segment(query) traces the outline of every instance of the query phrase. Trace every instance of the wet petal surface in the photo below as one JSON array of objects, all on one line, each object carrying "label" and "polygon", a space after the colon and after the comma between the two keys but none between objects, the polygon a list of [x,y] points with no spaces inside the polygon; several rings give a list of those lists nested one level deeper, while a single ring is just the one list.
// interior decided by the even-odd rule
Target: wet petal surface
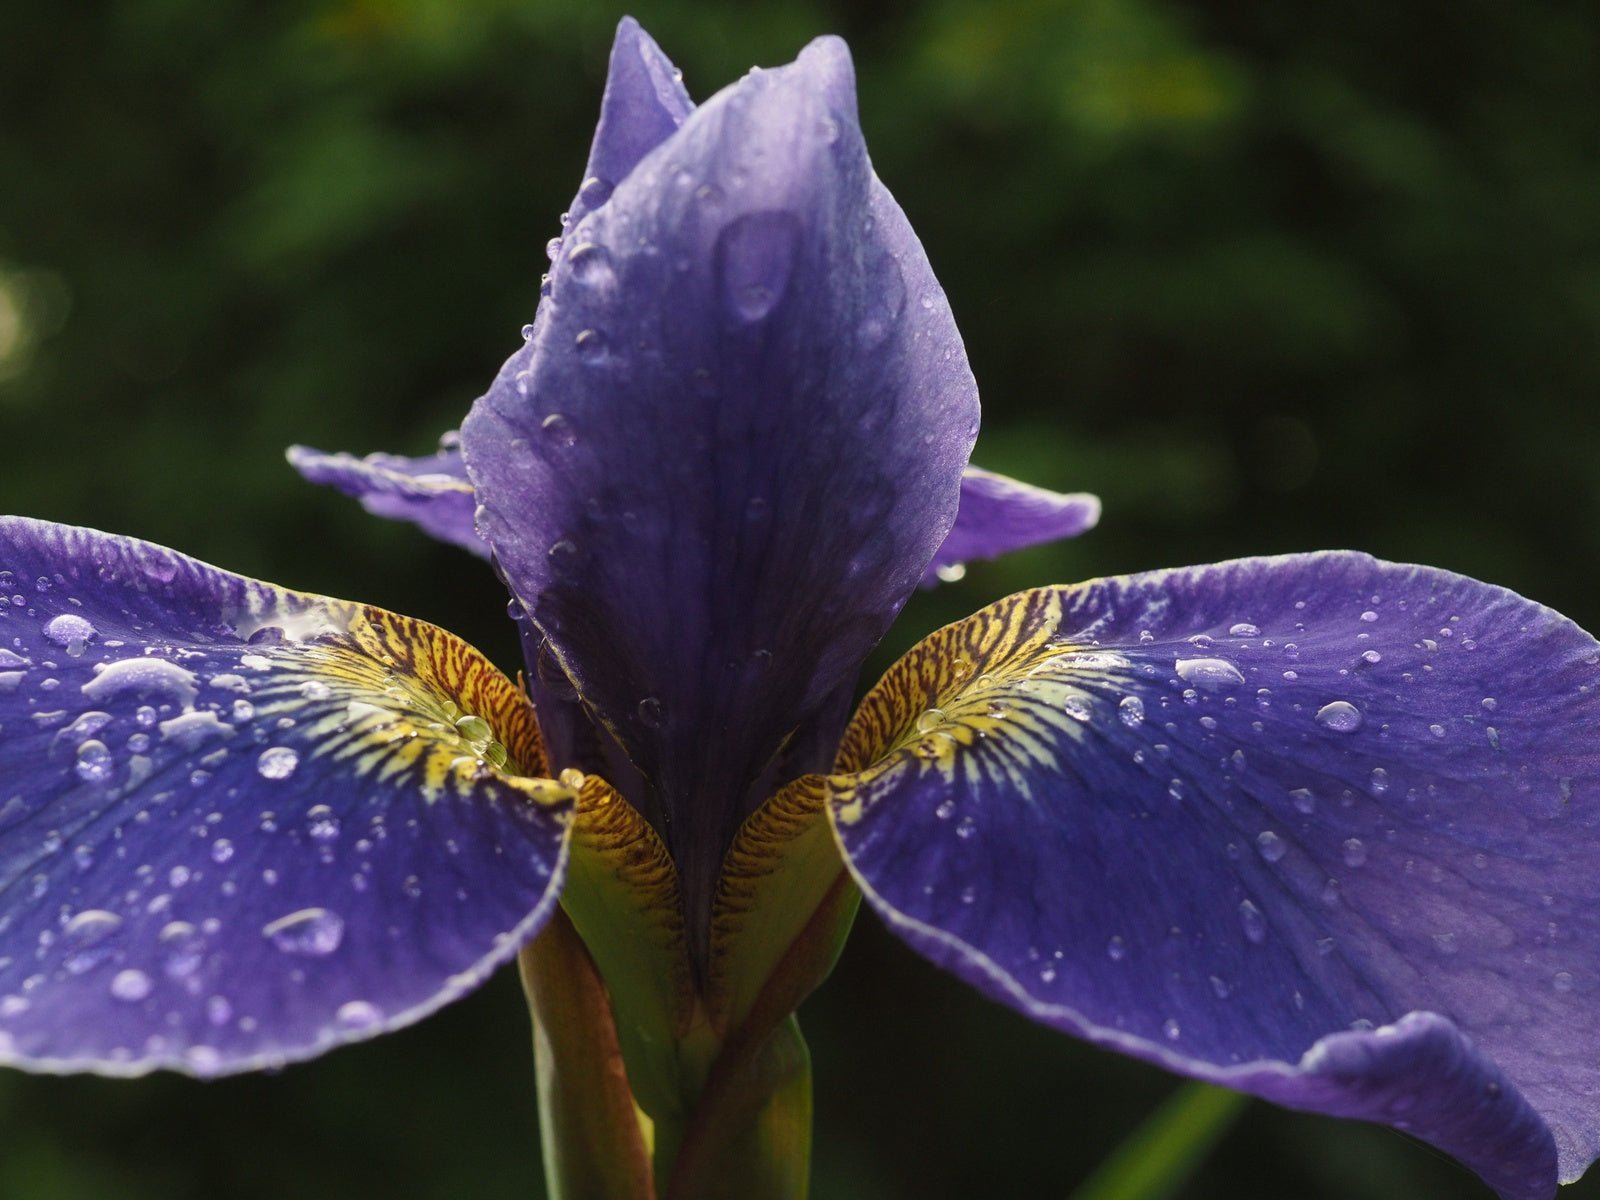
[{"label": "wet petal surface", "polygon": [[488,548],[478,537],[474,528],[475,499],[452,434],[445,437],[437,454],[414,458],[375,452],[360,459],[348,453],[325,453],[306,447],[291,447],[287,453],[288,461],[309,482],[332,486],[359,500],[371,514],[389,519],[411,521],[436,539],[461,547],[481,557],[488,556]]},{"label": "wet petal surface", "polygon": [[1057,493],[969,465],[963,473],[958,514],[955,523],[923,576],[924,587],[959,578],[969,561],[993,559],[1019,549],[1082,534],[1097,524],[1101,511],[1100,499],[1089,493]]},{"label": "wet petal surface", "polygon": [[537,773],[543,761],[530,709],[508,681],[465,644],[435,628],[371,608],[292,592],[224,573],[152,544],[37,521],[0,518],[0,959],[0,1060],[40,1069],[137,1073],[161,1066],[207,1075],[284,1062],[406,1024],[477,984],[539,926],[551,908],[564,863],[571,792],[549,780],[516,777],[493,763]]},{"label": "wet petal surface", "polygon": [[848,682],[918,580],[954,517],[961,473],[976,430],[976,393],[944,296],[901,212],[872,175],[856,120],[851,70],[841,43],[821,41],[790,67],[754,74],[699,109],[619,183],[609,201],[567,231],[531,343],[511,359],[463,428],[463,443],[481,506],[479,522],[511,584],[572,681],[641,770],[654,794],[628,798],[657,819],[680,867],[691,913],[706,911],[716,866],[740,819],[770,792],[754,785],[787,736]]},{"label": "wet petal surface", "polygon": [[[1503,590],[1433,569],[1386,565],[1356,554],[1322,554],[1239,562],[1023,593],[935,635],[903,660],[864,704],[846,737],[832,810],[841,844],[871,903],[914,945],[990,994],[1043,1021],[1197,1076],[1248,1087],[1283,1103],[1400,1124],[1454,1152],[1510,1195],[1549,1195],[1555,1179],[1534,1137],[1498,1142],[1469,1133],[1483,1113],[1461,1109],[1465,1078],[1509,1127],[1523,1130],[1524,1102],[1547,1124],[1567,1178],[1596,1156],[1600,1045],[1600,771],[1593,731],[1600,723],[1600,645],[1565,618]],[[1412,1012],[1433,1013],[1466,1037],[1427,1034],[1407,1101],[1346,1070],[1335,1089],[1305,1054],[1328,1034],[1378,1029]],[[1270,1089],[1245,1064],[1277,1061]]]}]

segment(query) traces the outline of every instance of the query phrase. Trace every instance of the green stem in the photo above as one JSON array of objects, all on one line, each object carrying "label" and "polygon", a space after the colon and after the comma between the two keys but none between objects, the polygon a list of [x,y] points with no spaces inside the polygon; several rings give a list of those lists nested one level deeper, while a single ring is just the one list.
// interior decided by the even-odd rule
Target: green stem
[{"label": "green stem", "polygon": [[1130,1135],[1072,1195],[1070,1200],[1166,1200],[1173,1195],[1230,1127],[1249,1099],[1243,1094],[1192,1082],[1179,1088],[1140,1128]]},{"label": "green stem", "polygon": [[520,953],[518,961],[534,1024],[541,1135],[547,1189],[551,1200],[655,1200],[649,1147],[627,1080],[609,996],[592,959],[567,916],[559,909],[544,930]]}]

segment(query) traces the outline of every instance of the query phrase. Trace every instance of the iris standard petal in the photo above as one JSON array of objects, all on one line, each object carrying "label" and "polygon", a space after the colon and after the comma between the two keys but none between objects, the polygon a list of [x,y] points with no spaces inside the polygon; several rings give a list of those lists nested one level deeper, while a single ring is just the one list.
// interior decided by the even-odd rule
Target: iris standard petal
[{"label": "iris standard petal", "polygon": [[[415,523],[431,536],[486,558],[489,552],[474,529],[475,498],[461,461],[456,432],[444,434],[437,454],[415,458],[375,452],[364,457],[294,446],[286,453],[291,464],[311,483],[330,485],[359,500],[372,515]],[[570,226],[609,199],[616,180],[625,177],[642,156],[670,135],[694,108],[681,83],[681,75],[633,18],[620,21],[613,46],[605,92],[585,176],[563,221]],[[551,243],[552,251],[560,245],[559,237]]]},{"label": "iris standard petal", "polygon": [[848,681],[916,584],[951,524],[977,421],[976,391],[946,301],[904,216],[872,174],[856,119],[852,71],[842,42],[820,40],[789,67],[756,73],[699,108],[620,183],[609,201],[569,230],[532,341],[509,361],[463,427],[463,445],[480,504],[479,529],[567,675],[645,775],[655,797],[628,796],[644,811],[658,810],[693,913],[706,910],[717,863],[739,820],[768,794],[754,784],[787,737]]},{"label": "iris standard petal", "polygon": [[921,580],[925,587],[958,577],[967,561],[995,559],[1010,552],[1051,541],[1078,536],[1097,525],[1101,511],[1100,499],[1090,493],[1057,493],[969,465],[963,473],[957,519]]},{"label": "iris standard petal", "polygon": [[632,17],[623,17],[616,30],[600,112],[582,184],[568,214],[568,226],[580,223],[582,218],[608,200],[618,182],[627,177],[646,155],[672,135],[695,108],[682,84],[681,73]]},{"label": "iris standard petal", "polygon": [[208,1075],[279,1063],[404,1025],[469,989],[518,949],[550,912],[563,870],[574,793],[550,780],[518,777],[543,765],[533,714],[514,686],[465,644],[437,629],[375,609],[286,591],[231,575],[147,543],[46,523],[4,517],[0,530],[0,796],[0,1060],[38,1069],[136,1074],[159,1066]]},{"label": "iris standard petal", "polygon": [[[1328,1099],[1302,1056],[1327,1034],[1385,1026],[1412,1012],[1434,1013],[1464,1033],[1453,1052],[1418,1056],[1408,1127],[1498,1181],[1535,1171],[1534,1161],[1494,1162],[1489,1141],[1460,1137],[1474,1117],[1442,1103],[1464,1078],[1482,1082],[1481,1101],[1514,1122],[1524,1100],[1550,1127],[1564,1179],[1582,1172],[1600,1141],[1600,872],[1599,644],[1566,618],[1504,590],[1441,571],[1331,553],[1255,560],[1022,593],[935,635],[896,666],[863,705],[846,736],[832,810],[842,847],[870,902],[918,948],[990,994],[1036,1018],[1200,1077],[1251,1088],[1289,1103],[1399,1124],[1399,1096],[1363,1105],[1361,1078]],[[1283,1083],[1266,1090],[1242,1064],[1265,1062]],[[1550,1194],[1554,1175],[1530,1192],[1496,1182],[1508,1194]]]},{"label": "iris standard petal", "polygon": [[375,452],[361,459],[347,453],[327,453],[296,445],[287,451],[288,462],[309,482],[332,486],[357,499],[372,514],[390,519],[411,521],[436,539],[464,548],[481,557],[487,557],[488,549],[474,530],[475,498],[453,435],[446,435],[437,454],[413,458]]}]

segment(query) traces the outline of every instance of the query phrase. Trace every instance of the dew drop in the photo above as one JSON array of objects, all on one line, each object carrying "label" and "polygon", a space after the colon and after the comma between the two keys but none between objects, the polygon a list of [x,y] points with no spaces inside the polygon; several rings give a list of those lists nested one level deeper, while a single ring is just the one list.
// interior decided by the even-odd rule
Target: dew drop
[{"label": "dew drop", "polygon": [[1287,848],[1286,844],[1281,837],[1271,830],[1261,831],[1257,838],[1257,848],[1263,859],[1270,863],[1275,863],[1281,860],[1285,855]]},{"label": "dew drop", "polygon": [[1188,683],[1211,688],[1243,684],[1244,676],[1232,662],[1218,658],[1179,659],[1175,663],[1175,670],[1179,677]]},{"label": "dew drop", "polygon": [[355,1030],[362,1030],[374,1028],[382,1022],[383,1018],[382,1010],[370,1002],[362,1000],[353,1000],[344,1004],[337,1010],[336,1017],[339,1024],[348,1029]]},{"label": "dew drop", "polygon": [[1258,627],[1249,623],[1241,622],[1230,627],[1229,634],[1233,636],[1244,637],[1254,637],[1259,636],[1260,632]]},{"label": "dew drop", "polygon": [[88,909],[77,913],[62,929],[60,944],[66,955],[63,961],[64,968],[71,974],[82,974],[103,962],[111,953],[112,947],[106,944],[107,940],[123,923],[120,917],[106,910]]},{"label": "dew drop", "polygon": [[1107,956],[1113,961],[1121,961],[1126,957],[1127,951],[1125,940],[1119,935],[1114,935],[1109,939],[1106,949]]},{"label": "dew drop", "polygon": [[766,319],[783,299],[788,287],[800,234],[799,221],[793,213],[779,210],[749,212],[731,222],[719,235],[716,250],[723,305],[730,316],[743,323],[752,324]]},{"label": "dew drop", "polygon": [[584,329],[575,336],[574,345],[579,360],[588,364],[593,365],[604,362],[608,354],[608,343],[604,334],[596,329]]},{"label": "dew drop", "polygon": [[1177,1041],[1181,1036],[1181,1028],[1178,1022],[1174,1019],[1169,1018],[1163,1023],[1162,1030],[1165,1037],[1170,1040]]},{"label": "dew drop", "polygon": [[933,706],[919,714],[915,723],[916,732],[922,736],[931,733],[942,725],[946,720],[946,714],[943,710]]},{"label": "dew drop", "polygon": [[1389,789],[1389,776],[1387,770],[1381,767],[1377,767],[1372,770],[1369,777],[1369,784],[1371,792],[1375,795],[1383,795]]},{"label": "dew drop", "polygon": [[269,938],[278,949],[286,953],[311,956],[325,956],[338,948],[344,932],[344,921],[339,915],[325,908],[315,907],[296,911],[271,922],[263,927],[262,933]]},{"label": "dew drop", "polygon": [[78,746],[75,767],[75,771],[79,778],[91,784],[104,784],[114,775],[115,763],[109,750],[101,741],[90,739],[83,742]]},{"label": "dew drop", "polygon": [[257,761],[257,771],[264,778],[271,780],[283,780],[293,775],[299,764],[299,757],[297,752],[287,747],[272,747],[262,752]]},{"label": "dew drop", "polygon": [[1352,703],[1342,700],[1336,700],[1325,705],[1316,712],[1315,718],[1318,723],[1336,732],[1347,733],[1355,732],[1362,726],[1364,719],[1360,710]]},{"label": "dew drop", "polygon": [[1343,860],[1348,867],[1359,868],[1367,862],[1368,854],[1367,848],[1361,839],[1353,837],[1344,841],[1342,845],[1342,854]]},{"label": "dew drop", "polygon": [[1573,975],[1566,971],[1557,971],[1552,978],[1552,986],[1556,992],[1567,993],[1572,991],[1575,985]]},{"label": "dew drop", "polygon": [[234,853],[233,843],[226,838],[218,838],[211,844],[210,855],[213,862],[220,865],[230,860]]},{"label": "dew drop", "polygon": [[[197,678],[193,673],[167,660],[156,658],[129,658],[106,664],[91,680],[81,686],[81,692],[96,702],[108,701],[129,694],[168,700],[185,709],[192,705],[197,694]],[[149,720],[142,719],[146,708],[141,708],[138,715],[142,724],[154,724],[155,709],[149,709]]]},{"label": "dew drop", "polygon": [[1296,810],[1304,814],[1309,814],[1315,810],[1315,794],[1308,789],[1301,788],[1289,791],[1289,797]]},{"label": "dew drop", "polygon": [[1250,899],[1244,899],[1238,907],[1238,914],[1246,939],[1255,944],[1261,944],[1266,938],[1266,921],[1259,909]]},{"label": "dew drop", "polygon": [[341,828],[339,819],[328,805],[318,805],[311,808],[307,813],[308,831],[311,838],[320,842],[329,842],[337,839]]},{"label": "dew drop", "polygon": [[566,449],[574,445],[577,439],[576,430],[571,420],[562,413],[554,412],[546,416],[541,423],[541,433],[547,443],[558,449]]},{"label": "dew drop", "polygon": [[1145,710],[1142,700],[1137,695],[1127,695],[1120,700],[1118,706],[1118,716],[1123,725],[1129,728],[1134,728],[1140,725],[1145,717]]},{"label": "dew drop", "polygon": [[117,974],[111,981],[110,992],[113,997],[121,1001],[131,1003],[144,1000],[151,992],[153,984],[149,976],[139,969],[125,969]]},{"label": "dew drop", "polygon": [[71,613],[61,613],[46,623],[43,629],[44,636],[53,643],[64,648],[69,656],[78,657],[84,653],[88,641],[97,636],[97,631],[91,622],[81,616]]},{"label": "dew drop", "polygon": [[636,709],[639,721],[648,728],[658,729],[663,725],[665,718],[663,706],[660,699],[652,696],[647,696],[640,701]]}]

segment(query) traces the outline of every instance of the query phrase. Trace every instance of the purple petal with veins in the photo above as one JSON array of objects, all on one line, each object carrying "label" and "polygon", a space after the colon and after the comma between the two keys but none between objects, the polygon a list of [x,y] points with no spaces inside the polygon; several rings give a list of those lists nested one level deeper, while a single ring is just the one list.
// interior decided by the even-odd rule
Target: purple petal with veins
[{"label": "purple petal with veins", "polygon": [[1047,542],[1077,536],[1094,527],[1102,511],[1099,498],[1087,493],[1057,493],[969,465],[963,473],[957,519],[922,578],[923,587],[959,578],[967,562],[994,559],[1011,552]]},{"label": "purple petal with veins", "polygon": [[372,608],[291,592],[228,574],[148,543],[34,521],[1,518],[0,531],[0,839],[0,1060],[36,1069],[135,1074],[163,1066],[205,1076],[282,1063],[407,1024],[478,984],[544,922],[562,876],[572,795],[551,781],[515,774],[543,766],[531,714],[512,684],[452,635]]},{"label": "purple petal with veins", "polygon": [[842,846],[872,905],[914,946],[993,996],[1042,1021],[1201,1078],[1249,1089],[1296,1107],[1393,1123],[1463,1158],[1506,1196],[1546,1196],[1590,1162],[1600,1147],[1600,1008],[1600,751],[1600,644],[1564,617],[1506,591],[1442,571],[1332,552],[1159,572],[1020,594],[932,637],[886,676],[847,734],[833,811]]}]

